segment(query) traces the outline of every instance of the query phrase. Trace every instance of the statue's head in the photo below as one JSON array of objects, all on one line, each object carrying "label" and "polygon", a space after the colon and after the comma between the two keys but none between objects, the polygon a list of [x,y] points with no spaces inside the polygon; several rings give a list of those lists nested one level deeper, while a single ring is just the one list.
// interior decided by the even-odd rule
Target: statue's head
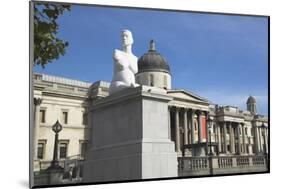
[{"label": "statue's head", "polygon": [[134,41],[133,40],[132,33],[128,30],[122,30],[121,35],[122,44],[123,46],[127,46],[132,45]]}]

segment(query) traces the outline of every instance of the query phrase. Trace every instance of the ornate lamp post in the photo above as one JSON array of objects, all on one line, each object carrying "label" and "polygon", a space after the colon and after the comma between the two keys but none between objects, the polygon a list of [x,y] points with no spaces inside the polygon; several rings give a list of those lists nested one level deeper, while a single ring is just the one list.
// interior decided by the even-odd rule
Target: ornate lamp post
[{"label": "ornate lamp post", "polygon": [[[212,121],[209,114],[207,116],[208,135],[209,139],[209,145],[210,148],[208,156],[210,157],[208,157],[209,161],[209,167],[210,175],[213,175],[213,155],[214,155],[212,151],[211,135],[211,123]],[[208,144],[208,141],[206,141],[207,142]]]},{"label": "ornate lamp post", "polygon": [[212,121],[209,115],[208,116],[207,120],[208,128],[209,141],[209,145],[210,149],[209,152],[209,156],[213,156],[214,155],[212,149],[211,133],[211,131],[212,126],[211,125]]},{"label": "ornate lamp post", "polygon": [[266,140],[265,136],[266,130],[265,132],[266,129],[266,127],[263,122],[261,126],[262,131],[263,141],[264,141],[263,146],[263,151],[265,155],[267,154],[266,151],[267,151],[266,148]]},{"label": "ornate lamp post", "polygon": [[58,156],[58,133],[62,130],[62,126],[57,119],[57,122],[52,126],[52,130],[55,132],[55,136],[54,147],[53,159],[51,163],[50,167],[47,168],[47,170],[63,170],[63,168],[59,165]]}]

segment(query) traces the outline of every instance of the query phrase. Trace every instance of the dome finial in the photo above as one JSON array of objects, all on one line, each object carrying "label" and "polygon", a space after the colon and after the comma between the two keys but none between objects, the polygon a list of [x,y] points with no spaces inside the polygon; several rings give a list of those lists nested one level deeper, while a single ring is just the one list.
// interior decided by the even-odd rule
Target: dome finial
[{"label": "dome finial", "polygon": [[150,45],[149,50],[151,51],[155,51],[155,44],[154,40],[150,40]]}]

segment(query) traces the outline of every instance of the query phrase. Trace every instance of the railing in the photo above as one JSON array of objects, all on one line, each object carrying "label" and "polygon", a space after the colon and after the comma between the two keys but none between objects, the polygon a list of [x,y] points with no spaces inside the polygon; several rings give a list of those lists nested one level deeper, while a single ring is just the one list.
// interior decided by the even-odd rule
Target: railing
[{"label": "railing", "polygon": [[[74,156],[70,156],[63,160],[59,160],[59,164],[63,169],[64,167],[64,173],[63,178],[64,180],[75,181],[75,180],[80,181],[83,176],[83,170],[84,158],[80,155],[76,155]],[[51,164],[51,161],[41,161],[39,162],[40,172],[44,172]]]},{"label": "railing", "polygon": [[249,166],[250,164],[250,157],[240,156],[239,158],[238,156],[236,160],[237,166]]},{"label": "railing", "polygon": [[179,159],[179,169],[183,170],[186,169],[195,171],[198,170],[203,170],[208,169],[209,165],[208,164],[209,160],[208,162],[208,157],[191,157],[193,158],[189,158]]},{"label": "railing", "polygon": [[218,165],[219,169],[220,168],[232,167],[233,165],[233,159],[228,157],[217,157]]},{"label": "railing", "polygon": [[268,170],[267,165],[268,160],[266,155],[259,155],[257,156],[216,156],[194,157],[179,157],[178,160],[179,176],[184,175],[217,174],[227,174],[243,172],[263,172]]},{"label": "railing", "polygon": [[264,156],[255,156],[255,158],[254,156],[252,160],[253,164],[253,165],[258,166],[262,166],[266,165],[267,161],[267,157],[264,158]]}]

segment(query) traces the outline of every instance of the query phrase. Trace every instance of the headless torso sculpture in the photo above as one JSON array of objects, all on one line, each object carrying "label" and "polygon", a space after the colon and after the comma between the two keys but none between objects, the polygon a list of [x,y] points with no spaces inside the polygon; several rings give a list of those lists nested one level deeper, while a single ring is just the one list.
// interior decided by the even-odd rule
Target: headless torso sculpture
[{"label": "headless torso sculpture", "polygon": [[114,62],[114,69],[113,78],[110,85],[109,92],[110,95],[123,89],[131,87],[135,87],[138,86],[135,82],[135,75],[138,71],[137,61],[137,57],[132,53],[132,48],[133,40],[132,33],[128,30],[123,30],[121,34],[122,43],[123,49],[122,51],[117,49],[114,50],[113,58]]}]

